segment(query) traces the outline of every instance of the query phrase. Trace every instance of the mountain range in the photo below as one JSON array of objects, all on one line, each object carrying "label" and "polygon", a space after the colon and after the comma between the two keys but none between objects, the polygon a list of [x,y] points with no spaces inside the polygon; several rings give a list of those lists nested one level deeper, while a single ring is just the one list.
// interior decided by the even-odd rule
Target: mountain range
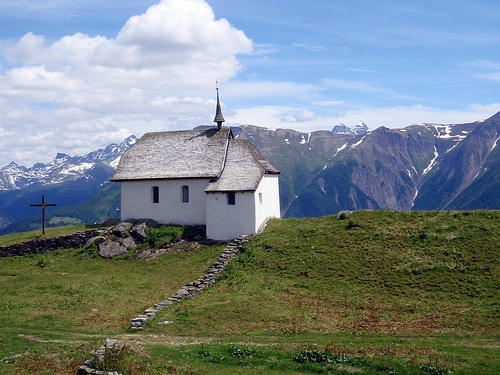
[{"label": "mountain range", "polygon": [[[417,124],[398,129],[380,127],[372,131],[362,122],[351,131],[343,124],[337,125],[330,131],[323,130],[306,133],[288,129],[269,129],[253,125],[244,125],[232,128],[235,137],[247,138],[281,171],[280,184],[282,217],[306,217],[327,215],[343,210],[378,209],[404,210],[489,209],[500,209],[500,154],[499,150],[500,112],[486,120],[460,124]],[[106,218],[119,216],[120,189],[118,183],[108,183],[121,154],[134,144],[138,138],[131,136],[118,145],[113,144],[84,156],[57,155],[49,164],[35,164],[31,169],[11,163],[0,170],[0,229],[6,232],[32,229],[40,225],[36,210],[30,204],[39,203],[42,194],[59,206],[48,213],[49,225],[101,222]]]},{"label": "mountain range", "polygon": [[[83,156],[71,156],[60,153],[48,164],[38,163],[29,168],[20,166],[13,162],[0,169],[0,233],[4,227],[4,232],[30,230],[40,226],[40,221],[37,217],[39,208],[30,207],[30,204],[41,204],[41,196],[46,194],[47,202],[59,205],[57,209],[52,209],[47,217],[52,219],[49,225],[87,223],[100,222],[103,217],[117,217],[116,211],[119,205],[119,187],[109,183],[111,177],[122,154],[138,140],[135,136],[130,136],[120,144],[113,144]],[[109,197],[103,198],[106,192],[114,196],[114,204],[108,207],[102,205],[101,201],[108,201]],[[98,202],[93,202],[97,197],[101,197]]]}]

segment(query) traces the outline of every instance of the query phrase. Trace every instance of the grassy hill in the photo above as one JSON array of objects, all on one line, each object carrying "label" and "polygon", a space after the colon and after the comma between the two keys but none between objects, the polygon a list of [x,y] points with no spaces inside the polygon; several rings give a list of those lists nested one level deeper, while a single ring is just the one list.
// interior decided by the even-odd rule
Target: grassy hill
[{"label": "grassy hill", "polygon": [[201,275],[217,257],[223,245],[199,246],[183,245],[182,251],[166,254],[150,262],[130,259],[105,260],[83,250],[63,250],[50,254],[0,260],[0,374],[40,373],[40,365],[45,364],[51,374],[70,374],[105,337],[115,337],[125,341],[128,349],[117,365],[126,374],[304,374],[308,373],[423,374],[495,374],[500,372],[499,319],[499,262],[498,255],[500,211],[409,212],[359,211],[341,221],[334,216],[311,219],[272,220],[264,233],[252,239],[215,285],[196,297],[165,309],[139,333],[128,331],[129,319]]}]

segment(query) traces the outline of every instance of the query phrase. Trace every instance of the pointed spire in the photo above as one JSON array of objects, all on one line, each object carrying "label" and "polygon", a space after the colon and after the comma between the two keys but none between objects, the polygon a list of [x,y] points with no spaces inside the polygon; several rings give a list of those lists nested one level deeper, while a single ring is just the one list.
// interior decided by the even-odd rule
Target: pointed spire
[{"label": "pointed spire", "polygon": [[216,79],[217,104],[216,107],[216,112],[214,120],[217,124],[218,129],[220,130],[222,126],[222,123],[225,122],[222,112],[219,99],[219,91],[218,82]]}]

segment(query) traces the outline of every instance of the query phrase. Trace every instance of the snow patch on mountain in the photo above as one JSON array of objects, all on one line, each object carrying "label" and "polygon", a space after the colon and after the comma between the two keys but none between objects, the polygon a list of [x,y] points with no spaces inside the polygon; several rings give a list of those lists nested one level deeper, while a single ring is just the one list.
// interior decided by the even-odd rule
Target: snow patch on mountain
[{"label": "snow patch on mountain", "polygon": [[459,143],[460,142],[456,142],[454,145],[447,150],[446,149],[446,153],[448,153],[454,149]]},{"label": "snow patch on mountain", "polygon": [[454,129],[454,125],[432,124],[424,124],[425,127],[433,132],[437,138],[444,139],[455,139],[459,141],[466,138],[469,132],[464,130],[457,134],[452,134]]},{"label": "snow patch on mountain", "polygon": [[418,195],[419,191],[417,188],[416,190],[412,201],[411,208],[413,208],[415,201]]},{"label": "snow patch on mountain", "polygon": [[300,144],[304,144],[309,142],[311,135],[311,133],[307,133],[307,140],[306,138],[303,133],[302,135],[301,133],[302,139],[301,141]]},{"label": "snow patch on mountain", "polygon": [[425,175],[431,170],[435,163],[439,155],[435,146],[434,147],[434,157],[431,161],[429,165],[425,168],[422,174],[423,175]]},{"label": "snow patch on mountain", "polygon": [[490,148],[490,152],[494,150],[498,143],[499,139],[500,138],[497,138],[494,143],[491,149]]},{"label": "snow patch on mountain", "polygon": [[365,139],[366,135],[364,135],[359,141],[349,147],[350,150],[352,150],[356,147],[360,145],[363,141]]},{"label": "snow patch on mountain", "polygon": [[98,165],[108,166],[110,168],[115,169],[118,161],[122,154],[138,141],[136,136],[130,136],[119,144],[111,144],[106,147],[82,156],[72,156],[65,154],[59,152],[52,161],[46,164],[38,163],[29,168],[17,165],[14,161],[0,170],[0,190],[17,190],[32,186],[47,186],[54,185],[69,181],[74,181],[80,178],[88,180],[92,178],[90,172]]},{"label": "snow patch on mountain", "polygon": [[348,143],[345,143],[344,145],[338,148],[337,147],[336,153],[332,156],[334,157],[341,151],[347,147]]}]

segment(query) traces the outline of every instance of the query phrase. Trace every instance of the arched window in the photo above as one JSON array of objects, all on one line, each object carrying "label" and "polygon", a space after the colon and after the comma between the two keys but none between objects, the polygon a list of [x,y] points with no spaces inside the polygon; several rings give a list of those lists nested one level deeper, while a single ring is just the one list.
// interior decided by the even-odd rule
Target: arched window
[{"label": "arched window", "polygon": [[188,203],[189,201],[189,186],[184,185],[183,187],[182,185],[182,202],[184,203]]},{"label": "arched window", "polygon": [[159,191],[159,187],[157,186],[153,186],[152,189],[152,202],[155,203],[159,203],[160,196]]}]

